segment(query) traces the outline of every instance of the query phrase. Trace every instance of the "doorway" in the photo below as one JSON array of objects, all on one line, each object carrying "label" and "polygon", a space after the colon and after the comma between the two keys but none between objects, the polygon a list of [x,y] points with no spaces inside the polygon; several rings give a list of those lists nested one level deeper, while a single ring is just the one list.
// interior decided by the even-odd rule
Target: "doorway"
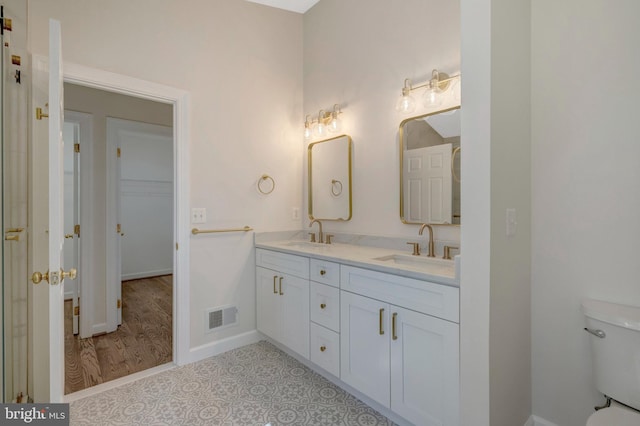
[{"label": "doorway", "polygon": [[65,394],[172,361],[173,251],[174,170],[173,105],[73,84],[65,83],[65,120],[66,140],[65,170],[71,177],[67,180],[78,185],[65,185],[65,237],[65,263],[76,261],[80,271],[77,281],[65,281],[65,365]]}]

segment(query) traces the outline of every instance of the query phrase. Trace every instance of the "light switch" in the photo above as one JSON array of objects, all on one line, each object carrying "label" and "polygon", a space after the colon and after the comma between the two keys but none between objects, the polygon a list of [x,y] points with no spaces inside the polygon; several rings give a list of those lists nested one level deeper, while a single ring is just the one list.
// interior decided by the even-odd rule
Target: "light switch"
[{"label": "light switch", "polygon": [[192,208],[192,223],[195,224],[201,224],[206,223],[206,208]]},{"label": "light switch", "polygon": [[514,208],[506,208],[506,236],[511,237],[516,235],[517,228],[516,209]]}]

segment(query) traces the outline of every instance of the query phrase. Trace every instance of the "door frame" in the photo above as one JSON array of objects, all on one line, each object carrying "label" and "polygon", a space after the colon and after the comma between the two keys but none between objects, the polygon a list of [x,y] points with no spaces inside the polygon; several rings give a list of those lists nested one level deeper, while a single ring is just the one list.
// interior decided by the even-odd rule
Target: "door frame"
[{"label": "door frame", "polygon": [[[86,242],[93,239],[93,206],[94,200],[93,183],[93,173],[88,171],[93,149],[93,115],[86,113],[65,109],[65,122],[70,122],[78,124],[80,129],[80,139],[81,143],[80,156],[80,212],[79,223],[82,225],[80,234]],[[93,250],[90,244],[82,244],[82,240],[79,240],[81,250],[79,258],[78,273],[76,284],[80,293],[79,298],[80,306],[89,307],[89,301],[93,301],[93,286],[81,286],[83,276],[93,276]],[[92,326],[93,322],[92,309],[85,309],[80,311],[79,328],[79,338],[87,338],[92,336]]]},{"label": "door frame", "polygon": [[183,365],[189,362],[189,229],[190,222],[189,209],[190,168],[189,157],[189,132],[190,94],[186,91],[136,78],[65,62],[63,66],[63,76],[64,82],[173,105],[174,173],[174,241],[176,249],[173,260],[174,279],[173,284],[173,328],[173,364]]}]

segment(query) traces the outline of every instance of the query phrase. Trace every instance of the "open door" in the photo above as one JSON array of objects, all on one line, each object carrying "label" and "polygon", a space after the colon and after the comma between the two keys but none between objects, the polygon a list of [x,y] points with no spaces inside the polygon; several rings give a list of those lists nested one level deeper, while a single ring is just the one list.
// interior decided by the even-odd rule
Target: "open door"
[{"label": "open door", "polygon": [[[33,182],[32,190],[33,244],[33,270],[32,280],[35,285],[33,303],[33,358],[34,401],[39,402],[61,402],[64,392],[64,332],[63,311],[64,291],[62,283],[65,278],[75,278],[76,270],[66,271],[61,270],[64,243],[63,210],[63,141],[62,137],[63,119],[63,96],[60,22],[50,19],[49,48],[48,64],[41,58],[34,58],[33,89],[35,114],[32,164]],[[45,106],[48,102],[48,134],[43,133],[43,120],[47,115]],[[43,96],[44,76],[48,73],[48,96]]]}]

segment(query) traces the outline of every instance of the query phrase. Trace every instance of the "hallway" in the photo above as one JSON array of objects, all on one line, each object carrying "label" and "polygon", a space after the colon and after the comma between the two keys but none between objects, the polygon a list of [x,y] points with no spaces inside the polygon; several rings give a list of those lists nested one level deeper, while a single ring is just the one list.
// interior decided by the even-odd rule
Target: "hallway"
[{"label": "hallway", "polygon": [[123,317],[122,323],[115,332],[96,336],[86,339],[80,339],[72,334],[71,300],[65,302],[65,395],[74,392],[172,361],[172,275],[126,281],[122,283]]}]

